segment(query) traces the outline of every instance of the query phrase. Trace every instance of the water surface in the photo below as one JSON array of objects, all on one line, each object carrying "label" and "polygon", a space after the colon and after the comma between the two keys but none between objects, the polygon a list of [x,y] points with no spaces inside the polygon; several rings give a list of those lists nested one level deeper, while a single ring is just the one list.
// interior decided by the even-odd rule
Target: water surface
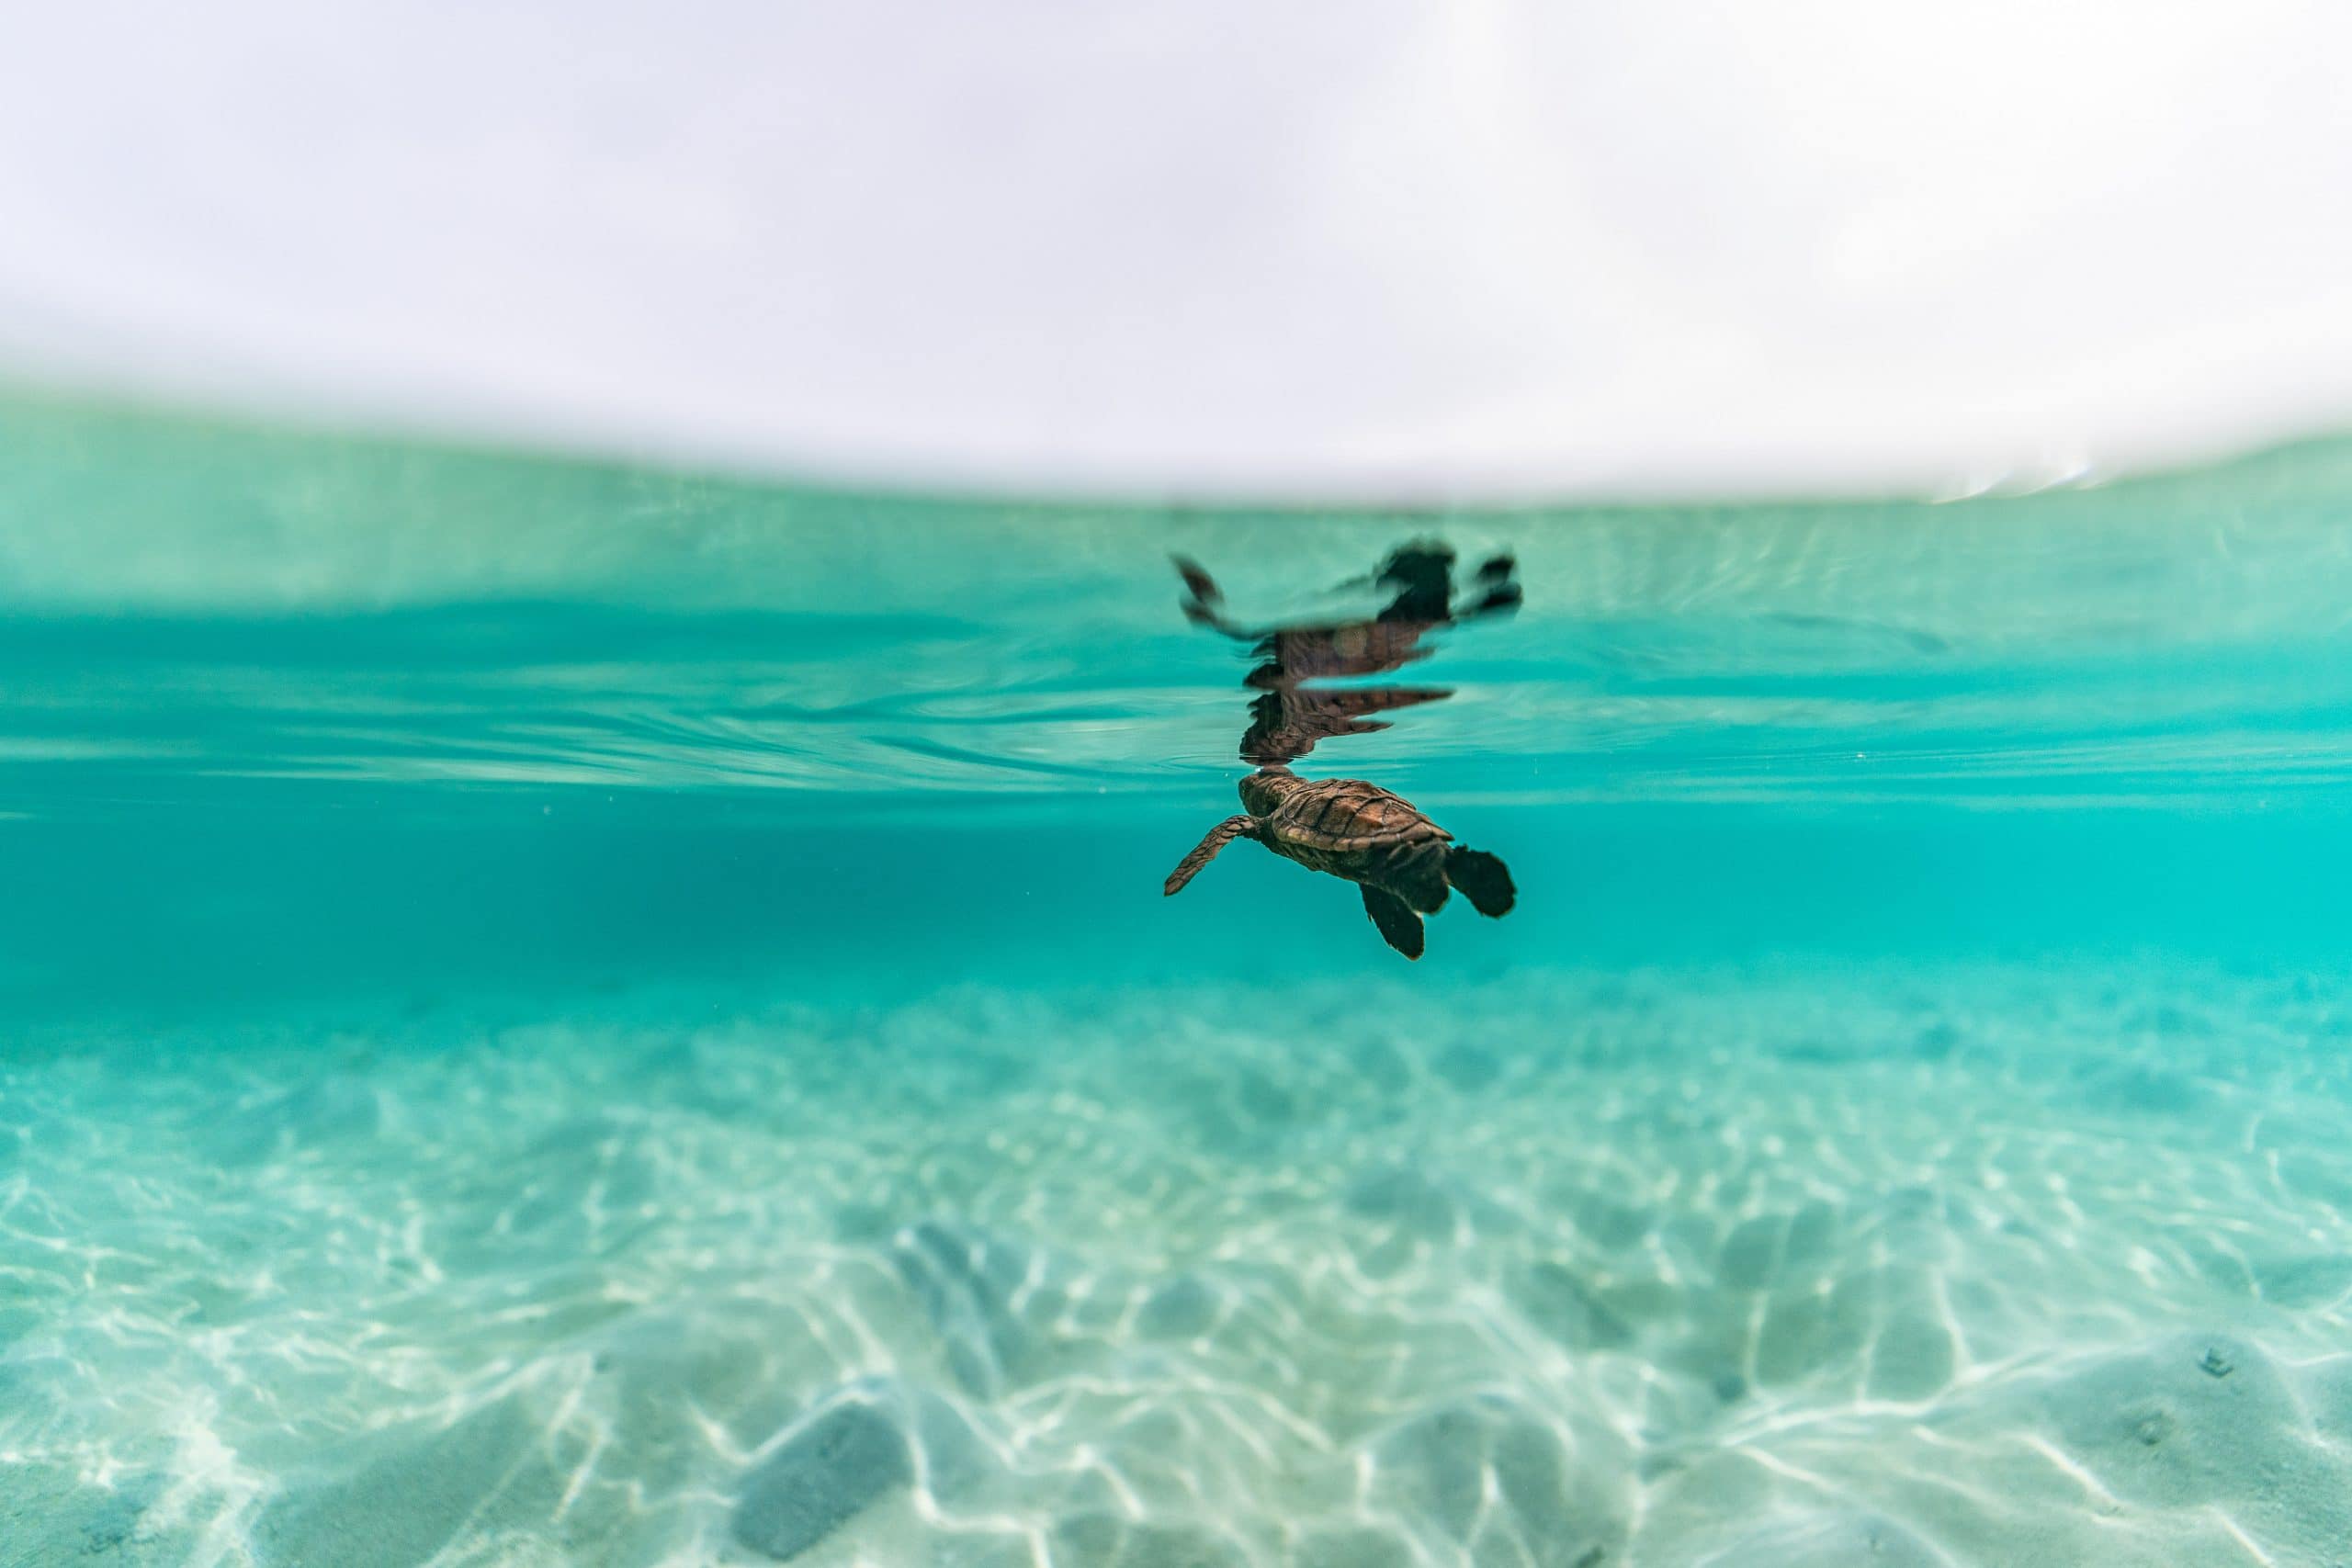
[{"label": "water surface", "polygon": [[[17,396],[0,412],[0,1562],[1080,1564],[2324,1564],[2352,1529],[2352,1155],[2344,1150],[2352,447],[2324,442],[2175,477],[1966,502],[1319,513],[888,498],[165,419]],[[1517,902],[1500,919],[1449,900],[1412,964],[1384,944],[1352,886],[1238,841],[1173,900],[1160,883],[1263,761],[1380,784],[1509,866]],[[1188,619],[1176,556],[1213,574],[1231,631],[1363,628],[1396,602],[1380,565],[1418,540],[1453,550],[1455,593],[1383,663],[1270,681],[1255,642]],[[1468,617],[1477,565],[1508,555],[1516,603]]]}]

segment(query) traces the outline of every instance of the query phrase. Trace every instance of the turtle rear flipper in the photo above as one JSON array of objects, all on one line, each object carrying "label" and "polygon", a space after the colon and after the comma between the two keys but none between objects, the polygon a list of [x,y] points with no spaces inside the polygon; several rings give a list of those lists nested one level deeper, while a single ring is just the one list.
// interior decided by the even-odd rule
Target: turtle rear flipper
[{"label": "turtle rear flipper", "polygon": [[1515,611],[1522,602],[1522,592],[1514,576],[1516,566],[1515,558],[1507,552],[1493,557],[1479,567],[1472,586],[1483,592],[1455,618],[1464,620]]},{"label": "turtle rear flipper", "polygon": [[1441,911],[1449,897],[1449,847],[1442,838],[1409,844],[1385,857],[1378,868],[1375,879],[1409,908],[1425,917]]},{"label": "turtle rear flipper", "polygon": [[1171,896],[1181,891],[1232,839],[1253,830],[1255,819],[1246,815],[1237,815],[1218,823],[1179,863],[1163,884],[1163,895]]},{"label": "turtle rear flipper", "polygon": [[1391,553],[1375,576],[1375,584],[1396,591],[1390,603],[1378,613],[1381,621],[1415,621],[1434,625],[1447,621],[1453,589],[1452,573],[1455,552],[1440,541],[1409,545]]},{"label": "turtle rear flipper", "polygon": [[1450,848],[1446,857],[1447,880],[1462,892],[1481,915],[1498,919],[1515,907],[1515,887],[1505,863],[1490,853],[1465,848]]},{"label": "turtle rear flipper", "polygon": [[1363,885],[1361,890],[1365,910],[1385,942],[1409,960],[1419,960],[1424,950],[1424,929],[1420,918],[1393,894],[1369,885]]},{"label": "turtle rear flipper", "polygon": [[1456,618],[1465,620],[1492,615],[1511,613],[1519,609],[1523,598],[1520,586],[1515,581],[1506,581],[1490,588]]}]

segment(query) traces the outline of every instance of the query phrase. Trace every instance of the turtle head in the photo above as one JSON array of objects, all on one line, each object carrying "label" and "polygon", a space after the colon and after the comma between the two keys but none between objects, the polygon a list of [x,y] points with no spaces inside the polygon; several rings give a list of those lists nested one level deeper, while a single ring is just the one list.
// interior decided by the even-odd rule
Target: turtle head
[{"label": "turtle head", "polygon": [[1265,817],[1274,810],[1290,793],[1300,786],[1301,781],[1284,766],[1266,766],[1242,779],[1238,786],[1239,796],[1246,809],[1254,817]]}]

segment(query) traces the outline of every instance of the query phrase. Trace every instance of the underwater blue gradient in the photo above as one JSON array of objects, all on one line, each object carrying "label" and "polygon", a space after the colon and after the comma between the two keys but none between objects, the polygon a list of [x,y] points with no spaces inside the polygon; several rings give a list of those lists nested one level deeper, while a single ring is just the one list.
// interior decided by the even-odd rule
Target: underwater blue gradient
[{"label": "underwater blue gradient", "polygon": [[[1966,502],[1294,513],[877,497],[209,423],[15,395],[0,408],[0,1562],[1251,1564],[2324,1563],[2352,1530],[2352,1155],[2344,1145],[2352,868],[2352,446],[2321,442],[2184,475]],[[1451,692],[1297,760],[1301,774],[1372,779],[1510,865],[1520,904],[1499,921],[1453,902],[1411,965],[1382,945],[1351,888],[1239,842],[1171,900],[1161,877],[1236,803],[1250,649],[1185,622],[1171,553],[1203,561],[1251,625],[1371,615],[1381,558],[1419,538],[1517,558],[1518,613],[1436,630],[1392,681]]]}]

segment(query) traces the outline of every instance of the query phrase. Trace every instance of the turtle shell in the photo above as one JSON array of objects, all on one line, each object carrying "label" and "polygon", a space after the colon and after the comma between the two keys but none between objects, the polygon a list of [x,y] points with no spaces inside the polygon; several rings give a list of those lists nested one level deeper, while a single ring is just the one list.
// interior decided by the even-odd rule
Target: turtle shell
[{"label": "turtle shell", "polygon": [[1366,675],[1384,672],[1429,656],[1430,650],[1419,645],[1439,622],[1401,619],[1357,622],[1336,626],[1279,630],[1261,641],[1257,649],[1268,661],[1250,674],[1246,683],[1261,688],[1315,679]]},{"label": "turtle shell", "polygon": [[1428,840],[1450,840],[1452,836],[1407,801],[1386,790],[1360,780],[1329,779],[1300,782],[1287,790],[1263,818],[1267,834],[1283,844],[1330,854],[1344,854],[1397,847]]}]

